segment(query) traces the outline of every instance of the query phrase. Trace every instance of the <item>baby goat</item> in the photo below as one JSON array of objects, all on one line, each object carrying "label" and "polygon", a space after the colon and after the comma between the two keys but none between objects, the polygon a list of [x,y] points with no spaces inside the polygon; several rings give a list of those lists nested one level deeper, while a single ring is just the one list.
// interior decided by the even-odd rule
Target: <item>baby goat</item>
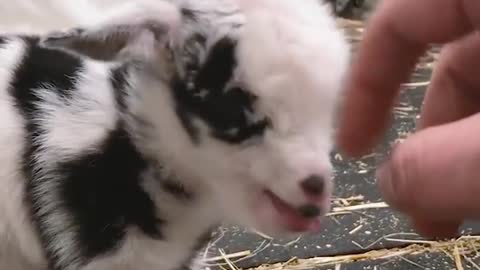
[{"label": "baby goat", "polygon": [[349,48],[327,7],[314,0],[192,0],[165,1],[160,0],[119,7],[102,22],[44,36],[0,35],[0,264],[3,270],[170,270],[187,269],[193,265],[195,254],[215,226],[225,222],[253,228],[272,235],[287,236],[318,231],[322,215],[328,211],[332,186],[329,156],[335,111],[349,59]]}]

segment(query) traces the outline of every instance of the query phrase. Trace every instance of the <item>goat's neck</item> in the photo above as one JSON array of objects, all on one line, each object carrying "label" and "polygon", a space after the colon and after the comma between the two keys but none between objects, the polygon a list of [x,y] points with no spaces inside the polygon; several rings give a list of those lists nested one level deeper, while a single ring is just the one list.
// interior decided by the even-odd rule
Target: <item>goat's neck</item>
[{"label": "goat's neck", "polygon": [[167,173],[170,172],[186,186],[191,186],[201,190],[205,193],[209,192],[207,186],[201,177],[201,173],[198,168],[198,161],[201,154],[197,148],[181,123],[177,114],[176,107],[169,82],[153,71],[135,68],[130,71],[129,80],[129,100],[128,113],[124,116],[132,133],[136,138],[139,149],[147,156],[156,160],[164,168]]}]

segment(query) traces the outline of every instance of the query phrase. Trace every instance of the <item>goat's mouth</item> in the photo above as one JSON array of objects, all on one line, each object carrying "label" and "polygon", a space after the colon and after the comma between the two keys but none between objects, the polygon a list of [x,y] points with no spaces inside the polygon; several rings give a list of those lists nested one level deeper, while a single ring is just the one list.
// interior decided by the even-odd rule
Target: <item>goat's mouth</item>
[{"label": "goat's mouth", "polygon": [[268,199],[279,216],[283,226],[288,230],[295,233],[313,232],[317,232],[320,230],[321,224],[319,217],[322,212],[319,206],[313,205],[307,205],[300,207],[295,207],[289,204],[283,200],[270,190],[264,190],[263,193]]}]

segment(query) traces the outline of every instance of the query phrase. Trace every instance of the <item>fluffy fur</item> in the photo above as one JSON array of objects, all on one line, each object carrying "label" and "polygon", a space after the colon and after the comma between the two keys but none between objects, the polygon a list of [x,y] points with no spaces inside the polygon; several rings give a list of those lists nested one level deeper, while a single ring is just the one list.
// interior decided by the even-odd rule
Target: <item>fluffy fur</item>
[{"label": "fluffy fur", "polygon": [[317,230],[322,215],[328,211],[332,185],[329,153],[331,149],[334,115],[349,58],[349,48],[327,8],[314,0],[183,0],[139,2],[116,8],[102,20],[47,35],[0,35],[0,148],[0,262],[6,270],[61,270],[184,269],[191,266],[196,252],[208,238],[211,229],[223,222],[234,223],[275,235],[293,235]]}]

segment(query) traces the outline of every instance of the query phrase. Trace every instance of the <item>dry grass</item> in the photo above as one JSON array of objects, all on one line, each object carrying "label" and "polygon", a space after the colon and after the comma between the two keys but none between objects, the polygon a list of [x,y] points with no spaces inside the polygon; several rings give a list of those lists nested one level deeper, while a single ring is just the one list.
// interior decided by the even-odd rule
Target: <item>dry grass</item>
[{"label": "dry grass", "polygon": [[[356,262],[368,262],[372,264],[380,264],[384,261],[390,262],[396,259],[406,262],[417,268],[426,269],[426,268],[406,258],[407,256],[427,254],[427,253],[444,254],[448,256],[454,264],[457,270],[463,270],[467,264],[473,269],[480,270],[480,266],[473,260],[480,257],[480,236],[463,236],[459,238],[448,241],[434,241],[419,239],[419,235],[412,233],[393,233],[395,234],[385,235],[365,246],[352,242],[358,249],[366,251],[362,253],[317,257],[305,259],[292,258],[286,262],[271,264],[266,264],[245,270],[307,270],[322,267],[332,267],[335,269],[341,269],[341,266]],[[227,270],[240,270],[237,264],[242,261],[257,255],[266,249],[273,246],[273,238],[260,232],[254,232],[265,239],[255,250],[247,250],[228,254],[222,249],[219,250],[220,254],[219,256],[205,258],[205,265],[207,268],[215,266]],[[335,205],[327,216],[334,218],[334,216],[343,215],[356,214],[367,211],[388,208],[387,204],[383,202],[365,202],[362,195],[345,198],[335,198],[332,203]],[[381,242],[399,245],[402,247],[386,249],[372,249]],[[349,232],[350,235],[354,234],[361,230],[365,224],[360,224]],[[287,247],[296,243],[301,239],[299,238],[281,246]]]},{"label": "dry grass", "polygon": [[[273,270],[282,269],[303,270],[310,269],[322,266],[329,266],[338,265],[361,261],[367,261],[372,262],[382,260],[389,260],[397,258],[405,260],[404,256],[415,255],[420,255],[428,253],[441,253],[445,254],[453,260],[458,270],[463,270],[466,263],[478,269],[479,266],[473,261],[472,257],[477,257],[480,249],[480,236],[464,236],[457,239],[446,241],[428,241],[422,240],[394,239],[407,245],[403,246],[405,247],[389,249],[374,250],[358,254],[333,256],[327,257],[319,257],[308,259],[299,259],[288,264],[281,263],[272,265],[265,265],[255,268],[258,270]],[[388,236],[384,236],[384,240],[391,240]]]},{"label": "dry grass", "polygon": [[[419,267],[421,266],[406,258],[407,256],[427,254],[427,253],[446,254],[454,263],[457,270],[463,270],[466,264],[470,265],[472,269],[480,269],[479,265],[475,263],[473,258],[478,258],[480,247],[480,236],[463,236],[457,239],[446,241],[433,241],[392,238],[396,235],[402,235],[402,233],[382,237],[382,240],[404,243],[403,247],[388,249],[383,249],[367,251],[363,253],[333,256],[317,257],[306,259],[301,259],[293,258],[286,262],[262,265],[258,267],[247,269],[250,270],[305,270],[314,269],[320,267],[334,267],[339,268],[339,266],[356,262],[363,262],[367,261],[373,264],[377,262],[381,264],[381,261],[399,259]],[[221,256],[214,258],[217,263],[215,265],[224,269],[239,270],[233,260],[238,259],[243,256],[251,256],[250,251],[243,254],[238,253],[238,258],[232,255],[228,255],[221,251]],[[210,258],[210,262],[215,261]]]}]

